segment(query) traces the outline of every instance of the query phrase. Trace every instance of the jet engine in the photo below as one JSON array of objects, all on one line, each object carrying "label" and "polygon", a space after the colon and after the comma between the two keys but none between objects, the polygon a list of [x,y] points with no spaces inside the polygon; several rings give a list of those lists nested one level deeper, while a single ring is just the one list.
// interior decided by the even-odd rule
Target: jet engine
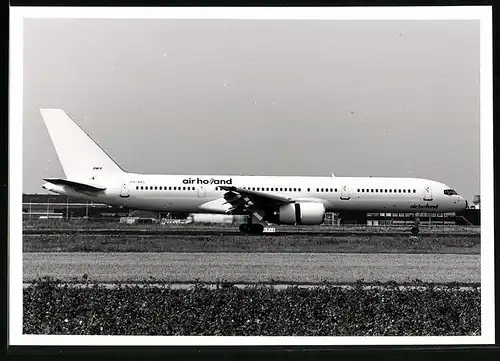
[{"label": "jet engine", "polygon": [[325,206],[321,203],[298,202],[300,203],[292,203],[280,206],[278,210],[274,212],[272,223],[280,224],[315,225],[321,224],[324,222],[325,212]]}]

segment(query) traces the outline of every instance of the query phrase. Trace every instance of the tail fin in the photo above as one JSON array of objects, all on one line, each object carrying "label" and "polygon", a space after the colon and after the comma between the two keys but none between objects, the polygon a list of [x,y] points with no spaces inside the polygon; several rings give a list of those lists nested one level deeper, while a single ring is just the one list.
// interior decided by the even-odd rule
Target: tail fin
[{"label": "tail fin", "polygon": [[108,178],[110,176],[125,173],[105,152],[100,146],[96,143],[61,109],[40,109],[40,111],[58,156],[67,179],[74,180],[95,180]]}]

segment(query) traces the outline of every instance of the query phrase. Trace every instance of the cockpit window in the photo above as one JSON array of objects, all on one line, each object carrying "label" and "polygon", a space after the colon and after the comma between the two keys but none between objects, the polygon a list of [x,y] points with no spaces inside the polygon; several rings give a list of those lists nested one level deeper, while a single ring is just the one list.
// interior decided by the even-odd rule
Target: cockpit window
[{"label": "cockpit window", "polygon": [[444,189],[444,194],[449,196],[453,195],[457,195],[457,192],[455,190],[451,189],[446,189],[445,191]]}]

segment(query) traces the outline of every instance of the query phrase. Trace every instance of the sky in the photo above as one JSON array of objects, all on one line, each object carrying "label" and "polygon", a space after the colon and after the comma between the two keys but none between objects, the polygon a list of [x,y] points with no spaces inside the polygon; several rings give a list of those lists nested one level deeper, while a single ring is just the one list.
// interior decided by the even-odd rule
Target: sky
[{"label": "sky", "polygon": [[470,200],[480,191],[479,92],[479,20],[252,20],[28,19],[24,21],[23,193],[42,193],[43,177],[65,177],[39,112],[39,108],[62,108],[125,170],[138,173],[173,174],[246,175],[367,176],[414,177],[431,179],[445,183]]}]

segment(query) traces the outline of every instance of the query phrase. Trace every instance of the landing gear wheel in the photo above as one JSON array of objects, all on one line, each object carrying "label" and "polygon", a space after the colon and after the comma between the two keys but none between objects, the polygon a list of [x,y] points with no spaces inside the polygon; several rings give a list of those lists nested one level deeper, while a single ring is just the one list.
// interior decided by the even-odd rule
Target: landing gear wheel
[{"label": "landing gear wheel", "polygon": [[259,234],[263,233],[264,230],[264,226],[261,224],[252,224],[251,226],[250,224],[250,229],[251,233],[255,234]]},{"label": "landing gear wheel", "polygon": [[243,223],[245,224],[241,224],[239,227],[240,232],[244,233],[253,234],[259,234],[263,233],[264,229],[264,226],[261,224],[249,224]]}]

